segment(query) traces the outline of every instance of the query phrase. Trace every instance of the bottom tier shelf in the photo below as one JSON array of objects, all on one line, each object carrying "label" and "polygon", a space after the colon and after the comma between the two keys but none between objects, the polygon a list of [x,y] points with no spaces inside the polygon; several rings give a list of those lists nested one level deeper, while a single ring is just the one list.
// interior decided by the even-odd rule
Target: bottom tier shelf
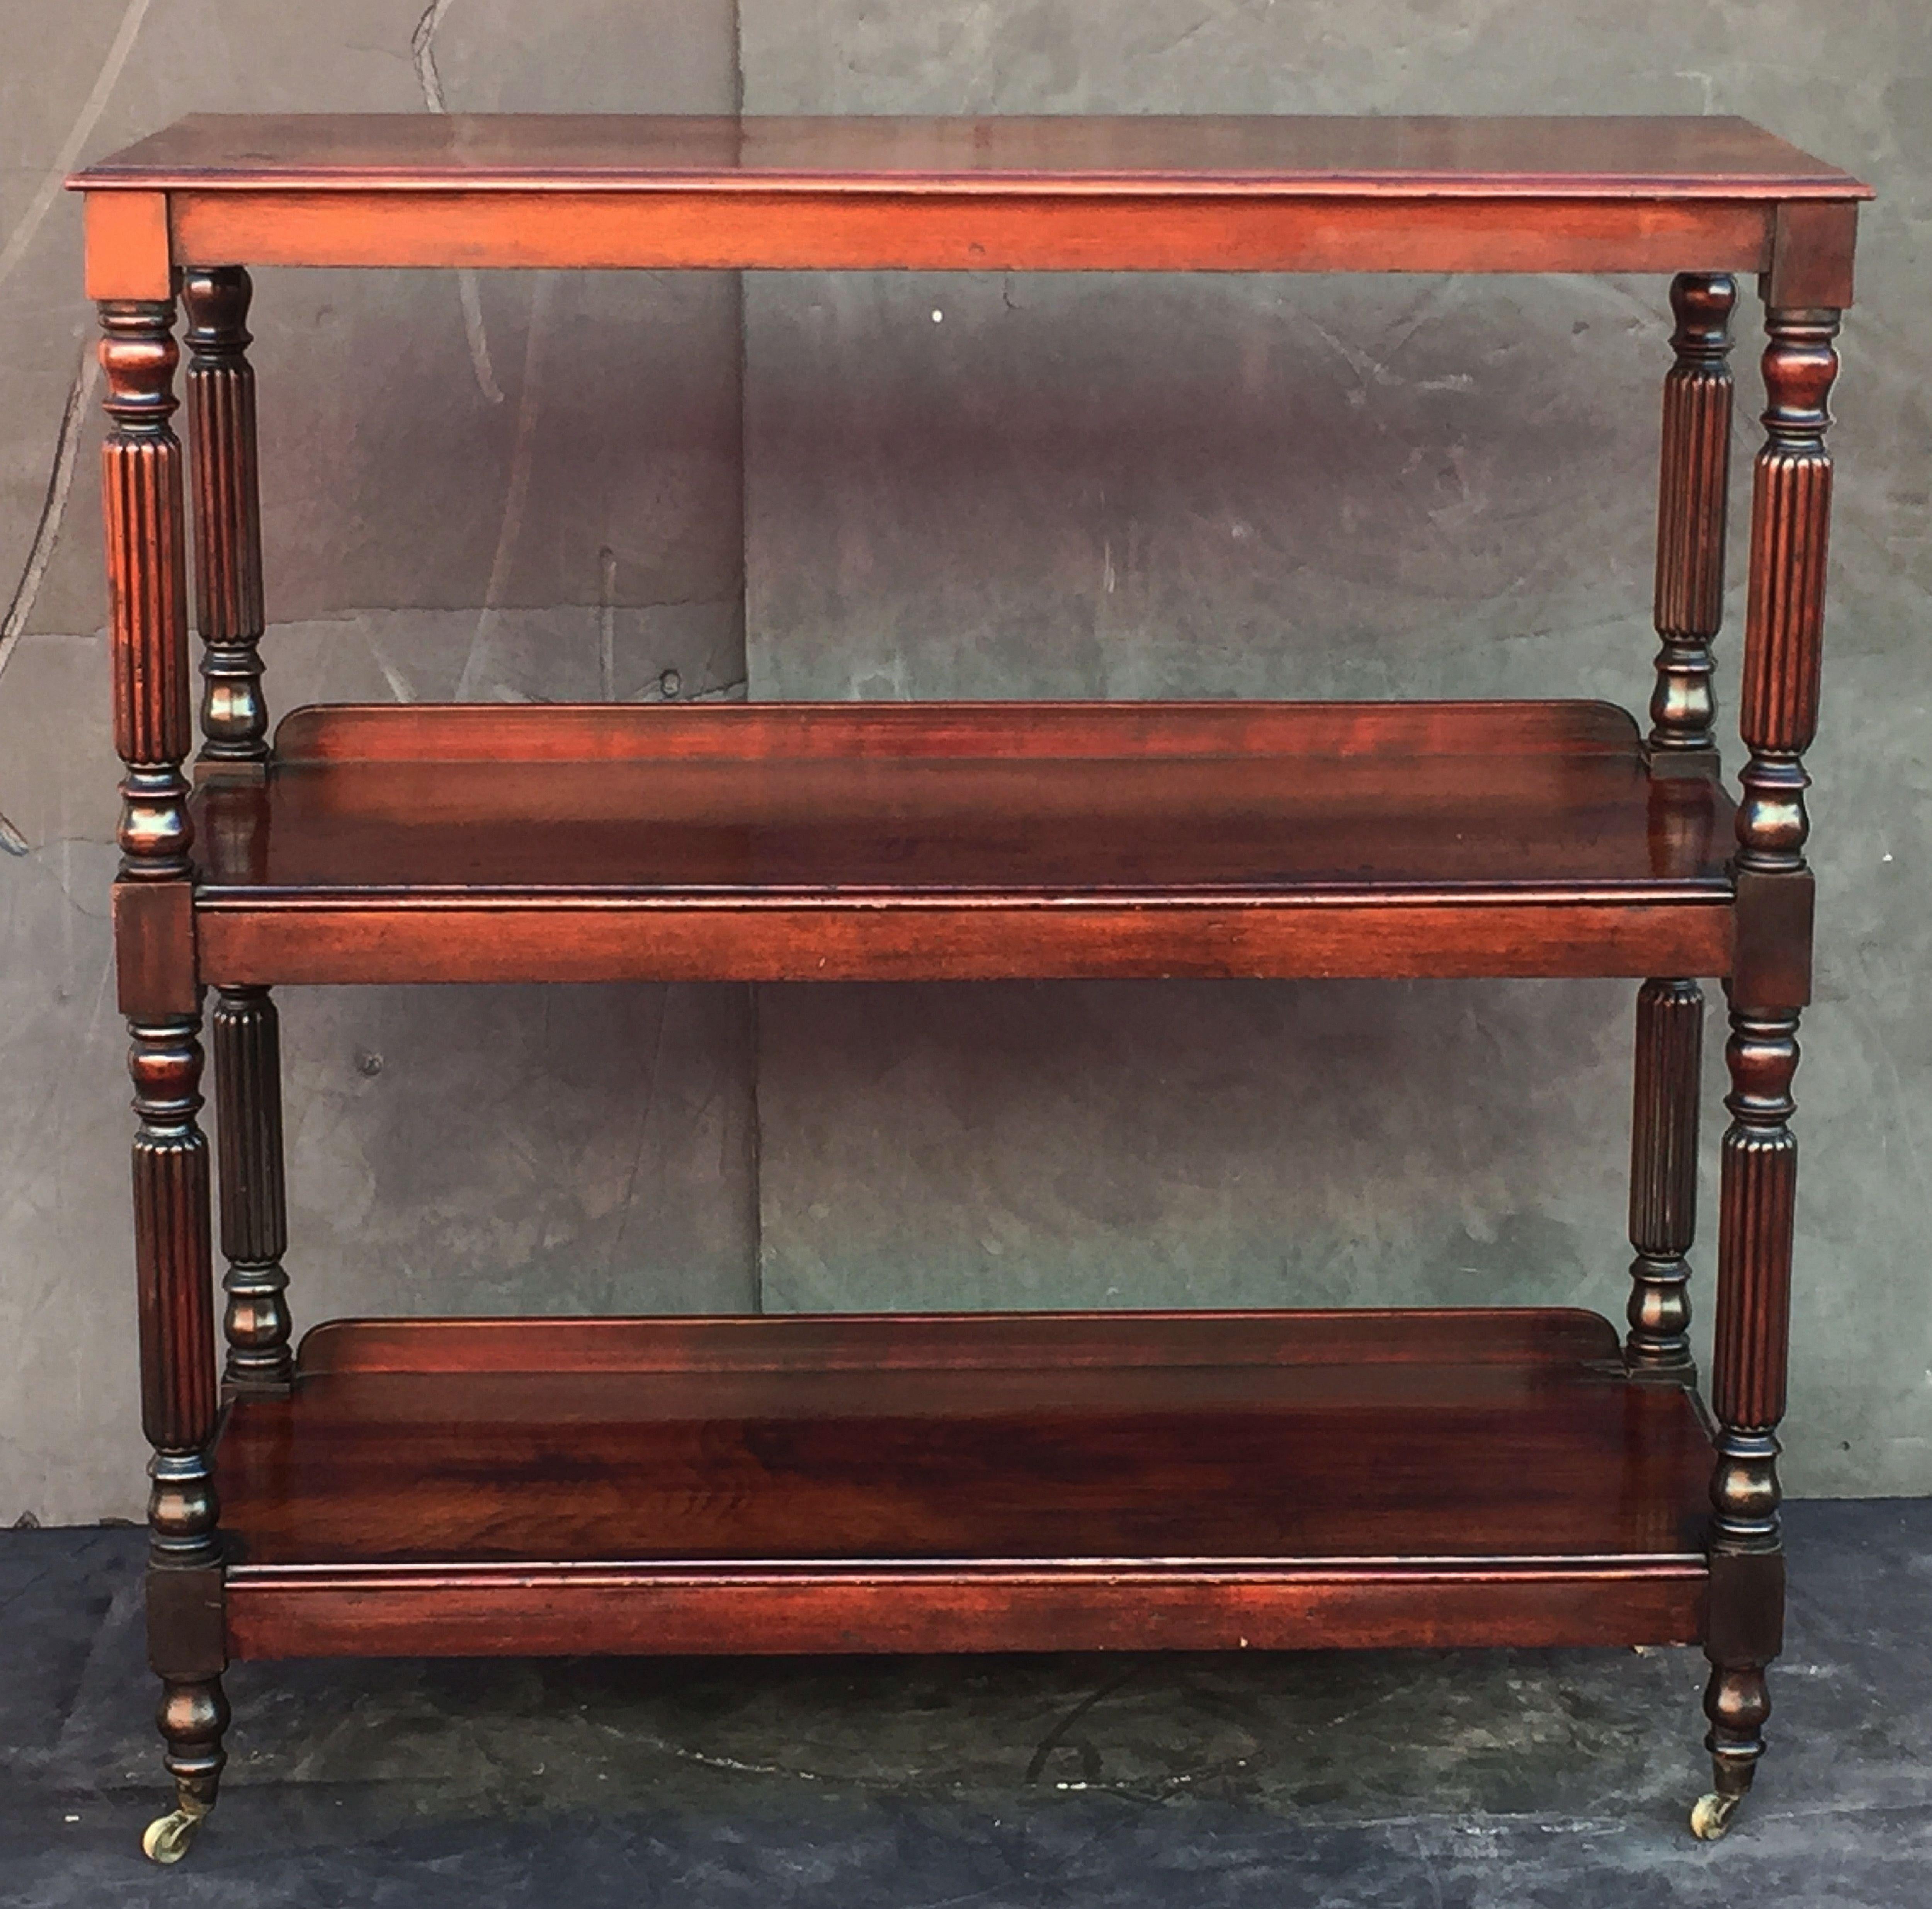
[{"label": "bottom tier shelf", "polygon": [[1709,1441],[1693,1396],[1624,1377],[1610,1324],[1581,1311],[1463,1311],[334,1322],[308,1336],[292,1395],[238,1400],[219,1448],[230,1648],[236,1656],[926,1651],[1694,1642],[1702,1633]]}]

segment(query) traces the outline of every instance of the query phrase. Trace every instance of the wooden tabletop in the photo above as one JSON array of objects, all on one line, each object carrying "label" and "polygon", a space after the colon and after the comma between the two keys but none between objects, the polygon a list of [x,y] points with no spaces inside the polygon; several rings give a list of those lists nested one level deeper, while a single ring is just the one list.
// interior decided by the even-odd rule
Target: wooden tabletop
[{"label": "wooden tabletop", "polygon": [[1870,197],[1869,187],[1744,120],[1731,117],[1006,116],[967,119],[416,114],[191,116],[73,176],[71,187],[146,190],[489,190],[920,192],[1383,196],[1414,198],[1521,197],[1781,201]]},{"label": "wooden tabletop", "polygon": [[1848,305],[1859,181],[1744,121],[1730,118],[1004,117],[957,119],[416,115],[194,116],[70,179],[88,194],[88,289],[96,299],[164,299],[178,269],[229,265],[671,269],[1647,272],[1760,272],[1774,304]]}]

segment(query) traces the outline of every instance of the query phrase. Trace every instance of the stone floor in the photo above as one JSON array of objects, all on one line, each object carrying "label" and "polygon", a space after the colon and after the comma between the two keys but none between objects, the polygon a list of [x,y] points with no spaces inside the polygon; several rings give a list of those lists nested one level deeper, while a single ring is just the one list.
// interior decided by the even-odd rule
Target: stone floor
[{"label": "stone floor", "polygon": [[1932,1500],[1800,1503],[1789,1508],[1794,1586],[1789,1651],[1776,1679],[1773,1754],[1731,1838],[1707,1847],[1687,1835],[1685,1805],[1704,1783],[1696,1706],[1702,1661],[1692,1652],[1390,1652],[1336,1656],[305,1664],[239,1666],[230,1676],[236,1718],[222,1805],[184,1863],[164,1872],[139,1857],[139,1831],[162,1800],[139,1636],[140,1534],[128,1529],[0,1532],[0,1904],[442,1907],[828,1905],[842,1909],[1094,1909],[1417,1904],[1424,1909],[1739,1904],[1820,1909],[1925,1903],[1932,1835]]}]

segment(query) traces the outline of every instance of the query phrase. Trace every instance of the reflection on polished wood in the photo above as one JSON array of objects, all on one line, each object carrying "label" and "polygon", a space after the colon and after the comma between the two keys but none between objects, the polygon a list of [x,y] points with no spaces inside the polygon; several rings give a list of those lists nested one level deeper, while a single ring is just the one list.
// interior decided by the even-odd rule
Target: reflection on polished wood
[{"label": "reflection on polished wood", "polygon": [[[1745,122],[1729,119],[618,119],[420,115],[190,119],[86,170],[88,285],[106,333],[106,522],[124,861],[114,902],[119,1001],[134,1029],[143,1396],[155,1459],[148,1628],[178,1802],[146,1846],[172,1860],[208,1811],[221,1766],[227,1655],[1703,1643],[1716,1787],[1693,1814],[1698,1835],[1722,1835],[1757,1764],[1784,1604],[1777,1511],[1796,1186],[1790,1085],[1812,965],[1804,755],[1816,726],[1832,473],[1824,429],[1864,185]],[[1672,273],[1677,329],[1664,410],[1651,738],[1604,704],[808,705],[724,709],[358,707],[296,712],[267,749],[246,269],[250,266]],[[1178,977],[1643,976],[1633,1144],[1631,1340],[1579,1312],[336,1322],[288,1352],[272,986],[306,982]],[[1747,272],[1768,306],[1766,442],[1756,463],[1740,730],[1748,753],[1736,809],[1718,779],[1710,655],[1724,595],[1730,308]],[[1724,980],[1732,1017],[1711,1433],[1701,1413],[1685,1335],[1702,977]],[[201,626],[208,643],[202,786],[190,803],[184,543],[172,384],[176,293],[188,302]],[[197,1031],[206,987],[217,1008],[232,1409],[217,1415]]]},{"label": "reflection on polished wood", "polygon": [[1787,200],[1870,196],[1852,176],[1742,119],[1724,116],[1001,116],[974,118],[542,115],[412,115],[191,116],[76,176],[86,188],[256,189],[295,185],[418,192],[452,187],[856,191],[944,185],[987,192],[1247,190],[1261,192],[1510,194]]},{"label": "reflection on polished wood", "polygon": [[1756,128],[1730,118],[998,117],[974,119],[431,116],[194,116],[75,176],[68,184],[89,192],[89,268],[97,296],[154,296],[172,263],[534,267],[1541,272],[1759,271],[1816,282],[1821,260],[1849,290],[1850,212],[1868,188]]},{"label": "reflection on polished wood", "polygon": [[550,974],[576,950],[575,978],[900,975],[1724,971],[1728,962],[1730,803],[1713,776],[1652,779],[1630,718],[1603,704],[1016,704],[653,708],[424,707],[302,711],[284,724],[268,785],[203,791],[202,935],[206,971],[224,980],[293,979],[514,978],[520,926],[542,920]]},{"label": "reflection on polished wood", "polygon": [[[386,1585],[417,1601],[530,1602],[520,1565],[547,1567],[547,1595],[598,1609],[614,1573],[644,1600],[688,1565],[712,1577],[770,1573],[770,1597],[826,1649],[823,1625],[876,1574],[950,1589],[937,1635],[986,1648],[1036,1647],[1035,1617],[1004,1615],[1017,1586],[1053,1598],[1060,1648],[1126,1643],[1184,1618],[1191,1594],[1210,1636],[1231,1589],[1250,1617],[1299,1641],[1448,1641],[1494,1622],[1467,1594],[1480,1581],[1518,1626],[1594,1642],[1694,1634],[1712,1449],[1693,1403],[1681,1389],[1627,1382],[1609,1322],[1582,1312],[1034,1315],[623,1321],[338,1322],[310,1336],[292,1398],[238,1400],[218,1455],[238,1637],[264,1612],[258,1646],[299,1649],[303,1596],[373,1599]],[[1153,1619],[1112,1578],[1123,1567],[1157,1593]],[[1418,1594],[1472,1580],[1425,1618]],[[632,1637],[651,1622],[648,1601],[622,1621]]]}]

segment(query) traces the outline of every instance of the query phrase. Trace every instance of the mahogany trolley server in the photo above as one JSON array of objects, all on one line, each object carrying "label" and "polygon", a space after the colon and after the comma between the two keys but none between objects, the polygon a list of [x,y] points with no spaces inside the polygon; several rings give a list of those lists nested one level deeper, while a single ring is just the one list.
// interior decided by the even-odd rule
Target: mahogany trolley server
[{"label": "mahogany trolley server", "polygon": [[[148,1628],[177,1807],[148,1829],[148,1853],[175,1860],[216,1798],[230,1658],[320,1655],[862,1652],[1702,1643],[1714,1785],[1692,1814],[1699,1835],[1724,1833],[1760,1759],[1784,1604],[1775,1433],[1784,1409],[1796,1158],[1789,1118],[1813,932],[1803,755],[1814,734],[1832,468],[1824,438],[1863,184],[1735,119],[736,119],[194,116],[86,171],[87,284],[105,333],[104,504],[117,750],[126,764],[114,931],[136,1094],[134,1187],[144,1430],[153,1448]],[[257,641],[264,629],[248,266],[1669,273],[1676,326],[1664,391],[1650,724],[1587,701],[314,707],[268,728]],[[1108,977],[1622,977],[1637,978],[1629,1329],[1568,1309],[328,1322],[290,1346],[274,985],[303,983]],[[1735,802],[1720,776],[1710,656],[1723,599],[1734,274],[1758,274],[1766,325]],[[1706,977],[1724,981],[1732,1025],[1709,1411],[1686,1344]],[[183,461],[174,430],[176,298],[184,303],[202,741],[193,765]],[[200,1027],[211,986],[226,1363],[218,1375]]]}]

